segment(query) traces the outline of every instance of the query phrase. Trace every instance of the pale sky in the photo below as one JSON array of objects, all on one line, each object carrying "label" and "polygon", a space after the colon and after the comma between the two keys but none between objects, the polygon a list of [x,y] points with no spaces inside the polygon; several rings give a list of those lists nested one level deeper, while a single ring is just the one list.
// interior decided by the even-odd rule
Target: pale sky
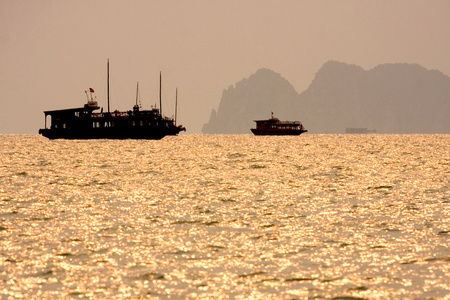
[{"label": "pale sky", "polygon": [[111,94],[111,110],[130,110],[135,102],[136,82],[139,81],[142,109],[149,109],[159,101],[159,71],[163,78],[163,113],[171,117],[174,113],[176,88],[178,88],[178,123],[187,127],[187,133],[200,133],[202,125],[208,121],[212,108],[217,109],[224,89],[263,68],[268,68],[282,75],[301,93],[307,88],[322,65],[330,60],[359,65],[367,70],[384,63],[416,63],[428,69],[437,69],[450,77],[450,1],[379,0],[373,1],[352,0],[326,1],[241,1],[204,0],[174,1],[115,1],[107,0],[41,1],[0,0],[0,134],[38,134],[38,129],[44,127],[44,110],[69,108],[82,106],[86,100],[84,91],[90,87],[95,90],[100,106],[106,107],[106,60],[110,58]]}]

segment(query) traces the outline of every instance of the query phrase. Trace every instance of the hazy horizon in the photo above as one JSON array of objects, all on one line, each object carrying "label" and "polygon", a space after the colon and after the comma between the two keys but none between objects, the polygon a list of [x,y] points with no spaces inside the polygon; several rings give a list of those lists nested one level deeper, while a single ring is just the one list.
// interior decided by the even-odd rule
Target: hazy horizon
[{"label": "hazy horizon", "polygon": [[175,104],[175,89],[178,88],[178,122],[187,127],[187,133],[200,133],[202,125],[208,121],[212,109],[217,109],[224,89],[262,68],[267,68],[279,73],[290,82],[299,93],[307,88],[322,65],[331,59],[369,69],[384,63],[412,63],[450,75],[450,34],[450,1],[374,1],[370,2],[350,1],[276,1],[241,2],[237,1],[181,1],[171,2],[149,1],[83,1],[72,2],[38,1],[0,1],[0,47],[1,51],[0,92],[0,134],[36,134],[44,125],[44,110],[49,110],[81,106],[86,100],[84,91],[90,87],[95,90],[100,106],[106,107],[106,60],[111,59],[111,109],[128,110],[134,105],[137,80],[139,82],[142,107],[147,109],[158,102],[159,72],[163,75],[163,113],[172,116]]}]

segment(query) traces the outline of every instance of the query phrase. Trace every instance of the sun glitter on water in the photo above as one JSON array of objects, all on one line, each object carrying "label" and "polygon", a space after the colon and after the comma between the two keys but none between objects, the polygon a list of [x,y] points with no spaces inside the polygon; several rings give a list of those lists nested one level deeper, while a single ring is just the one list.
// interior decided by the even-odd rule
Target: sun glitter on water
[{"label": "sun glitter on water", "polygon": [[449,200],[450,165],[449,135],[303,135],[299,137],[257,137],[249,135],[184,135],[156,141],[125,140],[121,141],[51,141],[35,136],[2,135],[0,177],[0,292],[3,296],[33,298],[209,298],[239,298],[272,299],[353,297],[358,298],[443,298],[449,295],[448,273],[450,221]]}]

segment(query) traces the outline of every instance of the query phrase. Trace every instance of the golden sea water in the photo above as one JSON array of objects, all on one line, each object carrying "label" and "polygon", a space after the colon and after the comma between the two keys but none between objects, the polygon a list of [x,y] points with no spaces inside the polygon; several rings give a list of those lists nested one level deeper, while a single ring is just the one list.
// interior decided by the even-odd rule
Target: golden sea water
[{"label": "golden sea water", "polygon": [[183,135],[155,141],[131,140],[51,141],[39,136],[0,135],[0,294],[3,299],[120,299],[127,298],[198,299],[387,299],[411,299],[450,298],[450,135],[305,135],[298,137],[260,137],[249,135]]}]

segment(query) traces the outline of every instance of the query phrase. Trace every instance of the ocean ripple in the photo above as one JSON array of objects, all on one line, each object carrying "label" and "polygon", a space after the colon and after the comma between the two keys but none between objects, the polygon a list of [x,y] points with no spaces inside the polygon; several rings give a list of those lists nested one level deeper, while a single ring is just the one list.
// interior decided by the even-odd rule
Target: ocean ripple
[{"label": "ocean ripple", "polygon": [[127,140],[70,141],[62,140],[51,141],[38,136],[0,135],[0,295],[6,298],[48,299],[75,298],[154,298],[215,299],[219,298],[282,299],[312,298],[327,299],[443,298],[450,296],[449,274],[450,248],[450,158],[449,135],[306,135],[299,137],[258,137],[250,135],[183,135],[155,141]]}]

